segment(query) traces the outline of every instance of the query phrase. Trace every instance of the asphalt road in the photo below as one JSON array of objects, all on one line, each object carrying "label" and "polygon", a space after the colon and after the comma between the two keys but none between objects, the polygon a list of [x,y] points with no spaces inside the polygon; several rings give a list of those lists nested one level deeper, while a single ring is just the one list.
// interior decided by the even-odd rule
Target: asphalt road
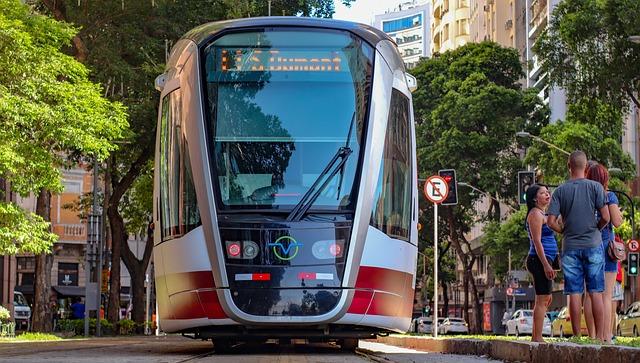
[{"label": "asphalt road", "polygon": [[128,337],[89,339],[75,339],[53,342],[0,343],[0,362],[32,362],[65,363],[88,362],[95,363],[106,362],[123,363],[154,362],[159,363],[204,362],[237,363],[241,362],[272,363],[293,363],[366,362],[401,363],[420,362],[467,363],[496,362],[482,357],[460,356],[423,352],[390,346],[378,343],[361,341],[358,353],[344,352],[333,344],[296,344],[281,346],[274,343],[258,344],[241,344],[234,347],[229,354],[217,354],[213,351],[211,342],[193,340],[179,336],[165,336],[161,337]]}]

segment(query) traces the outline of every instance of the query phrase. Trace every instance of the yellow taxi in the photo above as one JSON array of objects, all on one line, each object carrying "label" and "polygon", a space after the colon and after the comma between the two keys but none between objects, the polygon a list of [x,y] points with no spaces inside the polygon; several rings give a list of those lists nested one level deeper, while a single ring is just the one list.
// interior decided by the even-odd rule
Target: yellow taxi
[{"label": "yellow taxi", "polygon": [[[563,307],[560,311],[556,319],[552,322],[551,331],[551,337],[565,337],[570,336],[573,334],[570,315],[568,307]],[[583,312],[581,315],[581,335],[588,335],[587,325],[585,319]]]},{"label": "yellow taxi", "polygon": [[620,319],[617,331],[617,336],[625,336],[640,337],[640,301],[636,301],[629,306],[624,314],[620,318]]}]

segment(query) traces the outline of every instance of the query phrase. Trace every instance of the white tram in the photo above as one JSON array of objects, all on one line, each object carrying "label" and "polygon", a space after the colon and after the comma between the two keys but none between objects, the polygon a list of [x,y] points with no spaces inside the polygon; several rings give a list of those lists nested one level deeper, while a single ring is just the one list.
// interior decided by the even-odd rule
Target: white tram
[{"label": "white tram", "polygon": [[156,88],[161,91],[155,162],[154,197],[155,240],[154,257],[159,323],[162,331],[187,333],[223,346],[236,339],[299,338],[337,341],[350,348],[360,339],[409,328],[412,313],[416,273],[418,204],[414,125],[410,90],[416,79],[406,74],[396,47],[387,35],[369,26],[341,21],[287,17],[268,17],[209,23],[188,32],[172,49],[165,72],[156,79]]}]

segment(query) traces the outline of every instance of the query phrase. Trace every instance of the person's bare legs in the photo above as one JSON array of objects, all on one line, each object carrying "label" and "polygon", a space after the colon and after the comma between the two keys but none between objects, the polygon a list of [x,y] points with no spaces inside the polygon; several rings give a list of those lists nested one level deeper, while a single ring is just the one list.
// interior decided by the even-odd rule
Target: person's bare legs
[{"label": "person's bare legs", "polygon": [[588,336],[592,339],[596,339],[596,331],[593,311],[592,310],[592,304],[590,295],[586,292],[584,295],[584,308],[583,312],[585,317],[585,321],[587,326]]},{"label": "person's bare legs", "polygon": [[573,336],[577,337],[581,337],[581,332],[582,298],[582,294],[571,294],[569,298],[569,306]]},{"label": "person's bare legs", "polygon": [[614,323],[613,317],[615,313],[615,306],[612,300],[613,291],[616,281],[616,276],[617,272],[605,272],[605,290],[602,297],[603,301],[603,342],[607,343],[611,343],[611,339],[614,334],[613,332],[614,326],[613,321]]},{"label": "person's bare legs", "polygon": [[[605,329],[604,322],[604,318],[605,312],[603,302],[603,292],[590,292],[591,302],[596,331],[596,340],[604,341],[605,334],[605,330],[608,331],[609,327]],[[609,311],[606,312],[609,314]]]},{"label": "person's bare legs", "polygon": [[544,342],[542,334],[547,307],[549,304],[551,299],[551,295],[535,295],[535,303],[533,311],[533,318],[532,337],[531,341],[536,342]]}]

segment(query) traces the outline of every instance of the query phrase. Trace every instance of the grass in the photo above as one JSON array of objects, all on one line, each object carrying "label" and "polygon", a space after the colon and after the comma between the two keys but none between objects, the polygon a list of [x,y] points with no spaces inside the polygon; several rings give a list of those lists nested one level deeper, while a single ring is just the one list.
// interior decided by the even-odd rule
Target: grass
[{"label": "grass", "polygon": [[[446,339],[468,339],[491,340],[518,341],[531,341],[531,336],[520,336],[520,337],[496,335],[449,335],[445,336],[439,335],[439,338]],[[585,344],[599,345],[599,342],[586,337],[556,338],[544,337],[545,341],[549,343],[554,343],[569,342],[579,344]],[[640,338],[622,337],[617,337],[613,345],[640,348]],[[424,337],[428,338],[432,336],[429,335],[412,333],[407,335],[419,337]]]},{"label": "grass", "polygon": [[13,338],[3,337],[0,338],[0,343],[26,342],[39,341],[57,341],[63,339],[53,334],[35,333],[29,332],[17,336]]}]

